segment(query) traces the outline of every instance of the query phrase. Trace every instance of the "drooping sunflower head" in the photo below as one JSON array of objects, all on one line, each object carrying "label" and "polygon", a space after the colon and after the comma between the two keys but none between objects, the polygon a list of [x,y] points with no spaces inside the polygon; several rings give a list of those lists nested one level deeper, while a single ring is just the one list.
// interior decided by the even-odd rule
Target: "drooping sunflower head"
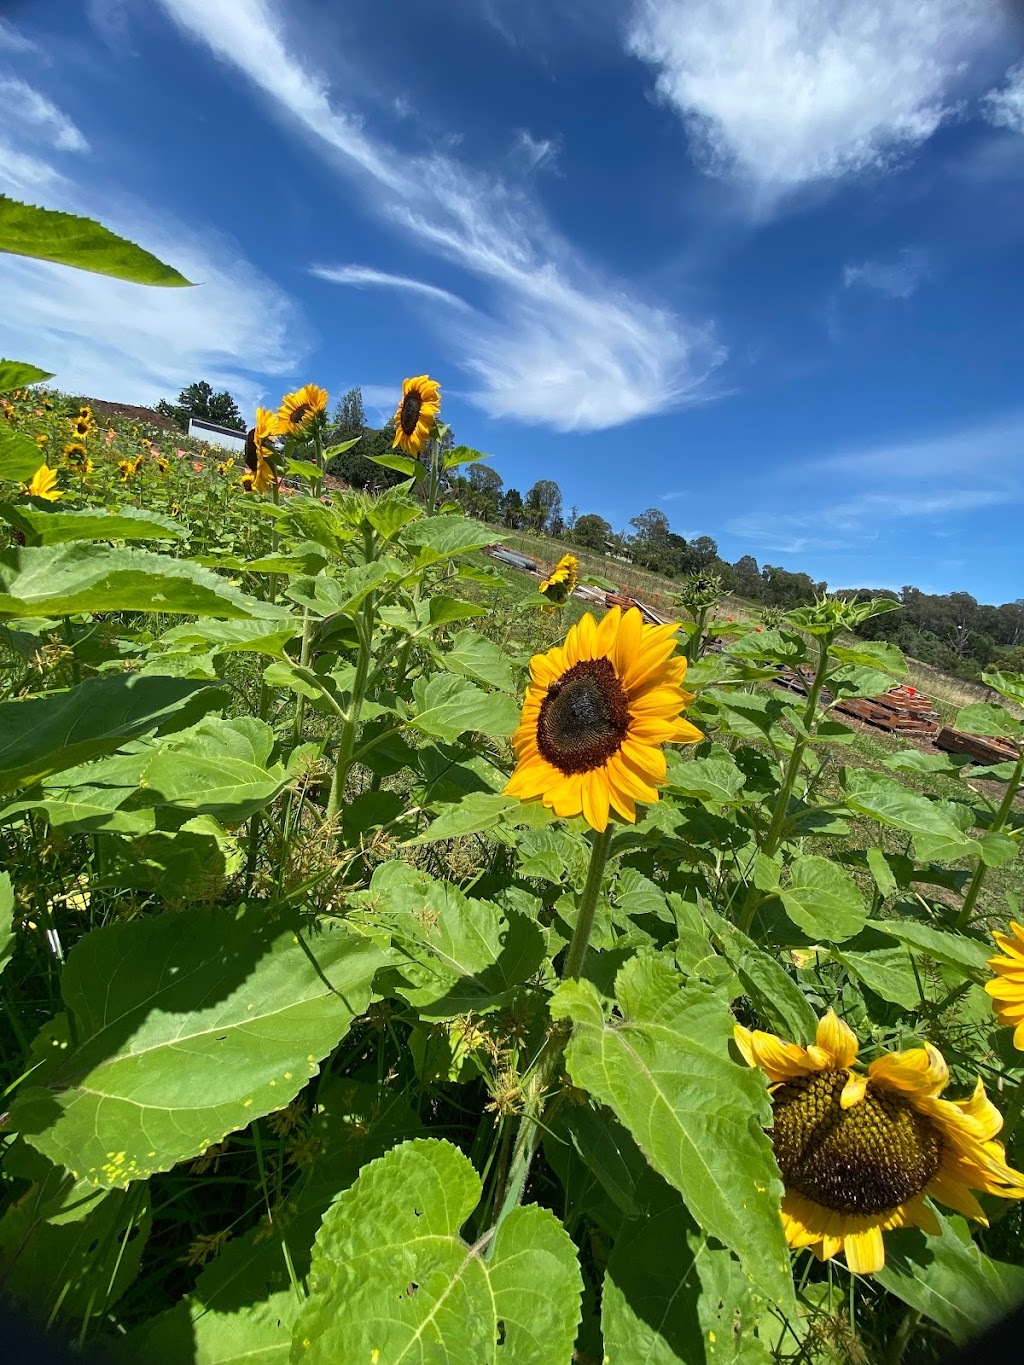
[{"label": "drooping sunflower head", "polygon": [[997,931],[993,936],[1001,952],[989,960],[988,965],[994,970],[994,977],[984,988],[993,1000],[993,1007],[1000,1024],[1014,1027],[1013,1044],[1018,1049],[1024,1051],[1024,928],[1016,922],[1010,922],[1008,935]]},{"label": "drooping sunflower head", "polygon": [[540,584],[538,591],[554,603],[561,605],[573,594],[578,582],[578,560],[570,554],[566,554],[559,561],[548,578]]},{"label": "drooping sunflower head", "polygon": [[29,495],[48,501],[55,501],[63,496],[62,492],[57,490],[57,470],[49,468],[44,462],[36,471],[31,480],[26,483],[25,490]]},{"label": "drooping sunflower head", "polygon": [[403,384],[402,397],[394,417],[396,433],[392,448],[401,448],[405,453],[418,458],[428,442],[435,427],[441,400],[439,384],[423,375],[406,379]]},{"label": "drooping sunflower head", "polygon": [[970,1100],[950,1101],[940,1098],[949,1074],[942,1055],[932,1046],[879,1056],[864,1072],[853,1070],[860,1044],[850,1028],[830,1011],[819,1021],[815,1043],[807,1048],[736,1025],[736,1044],[749,1065],[761,1067],[770,1082],[773,1109],[772,1144],[785,1186],[781,1215],[790,1247],[808,1247],[823,1261],[844,1250],[851,1271],[872,1274],[885,1265],[883,1231],[914,1225],[933,1235],[941,1230],[926,1200],[929,1196],[978,1221],[987,1221],[972,1189],[1008,1198],[1024,1198],[1024,1176],[1007,1166],[1002,1145],[994,1139],[1003,1121],[979,1082]]},{"label": "drooping sunflower head", "polygon": [[[314,384],[308,384],[294,392],[286,394],[278,411],[274,428],[277,434],[297,436],[307,434],[314,424],[323,417],[328,399],[328,392]],[[260,410],[258,410],[256,433],[260,428]]]},{"label": "drooping sunflower head", "polygon": [[564,645],[533,657],[521,721],[512,741],[519,762],[505,790],[525,801],[540,799],[561,818],[582,814],[594,830],[605,831],[612,808],[626,821],[636,821],[636,801],[655,802],[667,774],[663,743],[697,743],[704,736],[680,714],[693,697],[682,688],[687,661],[673,657],[678,626],[645,626],[638,610],[611,609],[599,624],[589,612],[568,633]]}]

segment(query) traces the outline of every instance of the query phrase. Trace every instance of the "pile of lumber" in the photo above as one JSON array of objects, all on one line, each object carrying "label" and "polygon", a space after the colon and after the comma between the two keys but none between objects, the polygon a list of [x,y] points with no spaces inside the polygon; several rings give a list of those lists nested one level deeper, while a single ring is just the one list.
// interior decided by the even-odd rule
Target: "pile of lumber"
[{"label": "pile of lumber", "polygon": [[1015,745],[1007,739],[990,736],[971,735],[948,726],[944,726],[939,731],[934,742],[940,748],[948,752],[967,755],[977,762],[987,764],[997,764],[1008,760],[1015,763],[1019,755]]},{"label": "pile of lumber", "polygon": [[[932,739],[939,729],[939,717],[930,700],[912,689],[901,686],[873,698],[855,698],[839,701],[833,709],[891,733],[920,735]],[[805,670],[782,669],[776,678],[776,684],[806,695],[813,677]],[[821,696],[826,705],[834,699],[826,689]]]},{"label": "pile of lumber", "polygon": [[628,596],[622,594],[606,592],[604,596],[605,605],[608,609],[618,606],[624,612],[635,606],[640,612],[644,620],[650,624],[659,625],[668,624],[670,618],[656,612],[648,605]]}]

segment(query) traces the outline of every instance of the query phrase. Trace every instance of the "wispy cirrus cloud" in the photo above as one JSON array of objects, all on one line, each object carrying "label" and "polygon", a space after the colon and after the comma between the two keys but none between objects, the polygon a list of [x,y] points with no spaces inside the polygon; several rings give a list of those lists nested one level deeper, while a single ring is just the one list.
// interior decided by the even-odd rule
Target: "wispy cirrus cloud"
[{"label": "wispy cirrus cloud", "polygon": [[385,272],[371,267],[356,265],[340,265],[336,266],[313,266],[309,272],[316,277],[332,283],[360,288],[371,287],[383,287],[419,295],[433,302],[443,303],[459,309],[468,309],[468,305],[459,297],[451,292],[417,279]]},{"label": "wispy cirrus cloud", "polygon": [[12,130],[16,129],[32,139],[61,152],[86,152],[89,144],[78,128],[53,102],[22,79],[15,77],[0,77],[0,124]]},{"label": "wispy cirrus cloud", "polygon": [[1003,28],[998,8],[987,0],[822,0],[637,0],[626,39],[632,52],[655,69],[657,92],[681,115],[696,159],[713,175],[734,175],[775,193],[888,164],[893,157],[926,141],[951,113],[972,57],[990,46]]},{"label": "wispy cirrus cloud", "polygon": [[[262,0],[160,0],[164,8],[187,34],[206,45],[217,58],[241,71],[299,127],[341,174],[360,179],[374,208],[419,247],[468,271],[488,288],[487,305],[460,334],[461,364],[477,384],[468,396],[492,416],[546,424],[560,430],[597,430],[702,398],[707,376],[725,356],[708,325],[691,323],[605,279],[554,230],[525,191],[441,153],[411,154],[373,136],[355,114],[337,105],[325,77],[309,67],[285,42],[285,12]],[[289,17],[290,32],[303,32]]]},{"label": "wispy cirrus cloud", "polygon": [[859,263],[850,263],[845,266],[842,273],[843,285],[847,288],[863,287],[893,299],[906,299],[911,297],[930,272],[928,260],[923,252],[908,247],[891,260],[870,259]]}]

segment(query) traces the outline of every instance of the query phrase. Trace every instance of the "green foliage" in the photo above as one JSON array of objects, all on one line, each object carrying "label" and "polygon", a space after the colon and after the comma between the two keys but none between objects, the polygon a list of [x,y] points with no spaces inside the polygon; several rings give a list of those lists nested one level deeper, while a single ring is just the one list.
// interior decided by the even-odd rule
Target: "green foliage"
[{"label": "green foliage", "polygon": [[215,393],[208,381],[198,381],[180,390],[176,404],[161,400],[157,403],[156,410],[169,419],[183,432],[187,431],[191,417],[242,432],[246,431],[246,424],[236,402],[227,390]]},{"label": "green foliage", "polygon": [[33,365],[0,358],[0,394],[9,393],[25,386],[50,379],[53,375]]},{"label": "green foliage", "polygon": [[167,286],[186,286],[190,283],[180,273],[140,247],[116,235],[92,220],[64,213],[25,205],[0,194],[0,251],[43,259],[141,284]]}]

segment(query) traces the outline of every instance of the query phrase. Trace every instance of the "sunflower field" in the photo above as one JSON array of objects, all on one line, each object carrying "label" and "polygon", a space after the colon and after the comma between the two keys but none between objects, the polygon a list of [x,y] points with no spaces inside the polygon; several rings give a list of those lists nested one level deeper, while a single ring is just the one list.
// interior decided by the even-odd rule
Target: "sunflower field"
[{"label": "sunflower field", "polygon": [[[535,590],[479,553],[501,536],[463,514],[445,490],[479,452],[444,442],[441,387],[425,375],[396,386],[396,450],[382,461],[405,481],[377,497],[324,488],[327,392],[311,383],[253,415],[244,460],[89,410],[33,364],[0,360],[0,1273],[6,1295],[45,1328],[113,1362],[517,1365],[937,1361],[1023,1299],[1024,929],[1017,926],[1024,763],[1024,677],[989,675],[995,701],[965,707],[959,729],[1011,738],[1020,756],[989,767],[911,748],[868,767],[833,704],[885,690],[905,669],[897,649],[851,636],[853,625],[896,604],[826,599],[765,629],[716,621],[706,593],[669,626],[647,625],[637,610],[582,611],[571,554]],[[164,288],[187,285],[175,271],[94,223],[0,200],[0,248]],[[780,665],[808,670],[804,694],[774,686]]]}]

